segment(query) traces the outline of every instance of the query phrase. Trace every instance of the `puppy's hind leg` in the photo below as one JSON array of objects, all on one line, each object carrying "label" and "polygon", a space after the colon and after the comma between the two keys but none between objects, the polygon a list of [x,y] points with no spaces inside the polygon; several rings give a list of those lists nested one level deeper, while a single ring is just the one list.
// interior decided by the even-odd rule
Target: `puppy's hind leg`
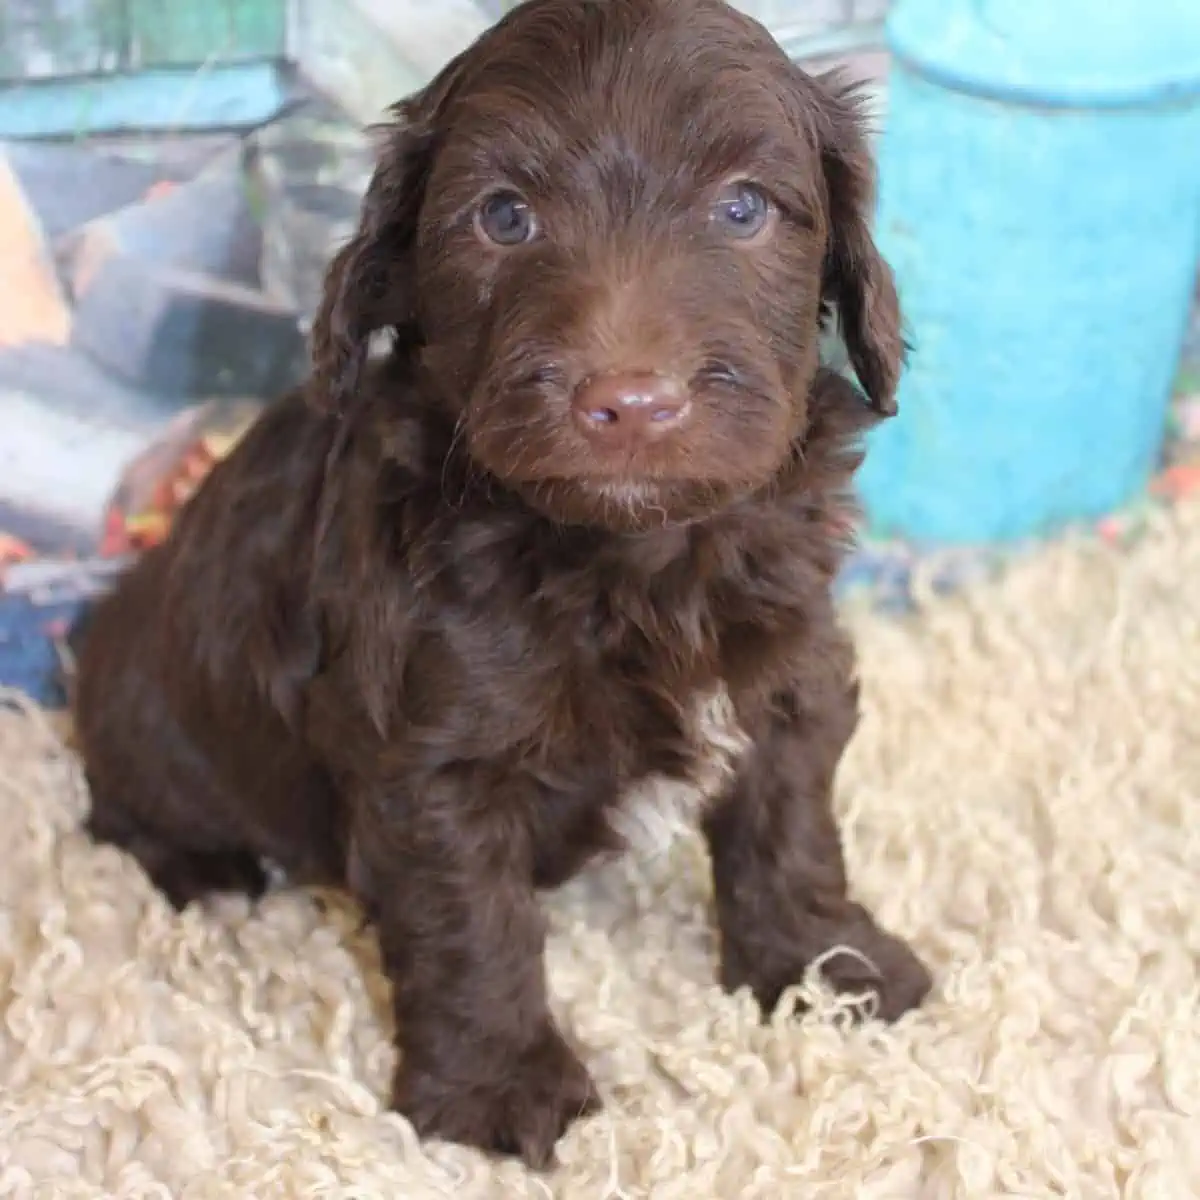
[{"label": "puppy's hind leg", "polygon": [[136,685],[138,676],[128,668],[116,697],[85,686],[76,709],[76,730],[92,804],[85,828],[95,841],[109,843],[131,855],[175,908],[181,910],[196,899],[215,892],[245,892],[255,899],[266,889],[267,873],[227,816],[230,806],[206,758],[190,743],[157,695]]},{"label": "puppy's hind leg", "polygon": [[94,806],[86,824],[87,831],[94,840],[111,844],[131,855],[140,865],[153,883],[176,909],[181,911],[193,901],[213,893],[245,893],[255,900],[266,890],[268,876],[258,858],[249,850],[197,848],[179,844],[131,814],[114,801],[89,777]]},{"label": "puppy's hind leg", "polygon": [[85,827],[95,840],[110,843],[133,856],[176,909],[212,892],[238,891],[258,897],[268,882],[237,802],[210,757],[179,716],[165,686],[162,662],[180,654],[164,635],[161,620],[164,559],[150,551],[119,583],[114,591],[94,604],[79,620],[68,637],[77,662],[73,691],[74,743],[81,757],[93,804]]}]

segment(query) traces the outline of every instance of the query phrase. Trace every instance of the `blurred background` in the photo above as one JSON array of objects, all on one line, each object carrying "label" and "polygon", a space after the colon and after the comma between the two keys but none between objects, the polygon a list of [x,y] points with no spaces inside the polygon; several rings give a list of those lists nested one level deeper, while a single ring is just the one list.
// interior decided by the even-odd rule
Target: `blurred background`
[{"label": "blurred background", "polygon": [[[363,127],[427,78],[513,4],[482,0],[0,0],[0,680],[54,702],[55,639],[78,604],[132,554],[162,537],[176,508],[266,402],[304,371],[306,330],[327,258],[349,233],[371,165]],[[872,588],[884,604],[904,606],[918,565],[945,588],[1018,546],[1084,521],[1105,538],[1129,537],[1143,511],[1194,488],[1200,473],[1200,328],[1195,301],[1199,158],[1200,21],[1178,0],[1138,7],[1125,0],[1081,21],[1081,0],[972,0],[743,0],[737,6],[764,22],[797,61],[816,70],[839,65],[868,84],[881,136],[880,242],[896,266],[916,350],[895,426],[882,432],[864,478],[869,536],[846,572],[846,586]]]}]

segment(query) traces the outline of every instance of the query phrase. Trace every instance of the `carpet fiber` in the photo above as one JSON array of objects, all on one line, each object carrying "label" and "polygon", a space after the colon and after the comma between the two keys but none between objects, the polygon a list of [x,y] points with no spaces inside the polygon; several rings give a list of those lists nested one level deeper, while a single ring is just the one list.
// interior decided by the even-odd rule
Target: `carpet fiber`
[{"label": "carpet fiber", "polygon": [[839,782],[849,857],[861,895],[920,948],[938,973],[934,997],[895,1028],[848,1028],[848,1007],[808,982],[809,1015],[759,1026],[752,1004],[715,989],[706,866],[695,837],[645,823],[636,856],[593,872],[550,900],[549,975],[555,1006],[594,1069],[607,1109],[564,1139],[559,1169],[541,1177],[449,1145],[420,1146],[402,1121],[381,1106],[393,1060],[373,940],[342,900],[276,892],[255,911],[230,898],[174,916],[132,863],[77,833],[86,795],[46,716],[8,696],[0,713],[0,1197],[355,1198],[762,1200],[1042,1197],[1184,1199],[1200,1192],[1200,505],[1162,513],[1130,551],[1079,538],[1041,551],[954,599],[930,598],[905,622],[851,613],[862,644],[866,718]]}]

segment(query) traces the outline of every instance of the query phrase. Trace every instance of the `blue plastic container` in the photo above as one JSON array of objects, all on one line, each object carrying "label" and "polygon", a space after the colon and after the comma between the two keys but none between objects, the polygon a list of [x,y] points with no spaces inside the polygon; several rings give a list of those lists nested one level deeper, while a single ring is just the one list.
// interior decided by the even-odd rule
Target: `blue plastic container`
[{"label": "blue plastic container", "polygon": [[1200,0],[898,0],[886,28],[893,59],[887,116],[880,144],[879,243],[895,269],[914,352],[899,395],[900,415],[876,432],[861,477],[862,496],[874,531],[940,543],[1010,540],[1111,511],[1143,488],[1155,466],[1200,256]]}]

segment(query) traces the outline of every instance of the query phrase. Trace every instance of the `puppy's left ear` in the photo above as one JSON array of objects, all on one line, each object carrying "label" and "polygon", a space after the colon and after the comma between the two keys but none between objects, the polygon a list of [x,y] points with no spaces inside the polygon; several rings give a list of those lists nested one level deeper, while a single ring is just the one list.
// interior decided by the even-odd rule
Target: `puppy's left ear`
[{"label": "puppy's left ear", "polygon": [[896,391],[906,354],[898,299],[892,272],[875,245],[870,229],[874,201],[875,179],[861,91],[834,75],[813,80],[818,96],[817,134],[824,176],[829,222],[829,241],[823,271],[822,291],[824,303],[837,306],[841,330],[852,365],[874,410],[885,416],[896,414]]}]

